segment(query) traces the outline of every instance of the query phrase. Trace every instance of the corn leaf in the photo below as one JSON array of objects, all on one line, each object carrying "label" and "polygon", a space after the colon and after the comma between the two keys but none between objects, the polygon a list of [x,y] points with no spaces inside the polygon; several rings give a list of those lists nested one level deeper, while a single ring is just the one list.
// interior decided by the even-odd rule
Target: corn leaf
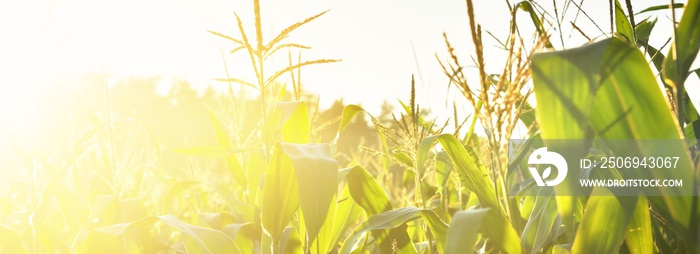
[{"label": "corn leaf", "polygon": [[453,217],[447,232],[446,241],[446,248],[444,253],[449,254],[453,254],[469,252],[474,249],[478,236],[480,225],[484,217],[488,212],[489,208],[482,209],[471,209],[469,210],[456,212]]},{"label": "corn leaf", "polygon": [[654,248],[653,235],[649,208],[649,204],[646,197],[638,197],[638,201],[631,220],[629,224],[625,238],[626,243],[630,253],[633,254],[649,254],[653,253]]},{"label": "corn leaf", "polygon": [[538,195],[534,197],[534,202],[530,210],[528,219],[522,234],[522,238],[525,246],[529,251],[531,253],[536,253],[543,252],[542,249],[546,245],[547,241],[551,240],[556,237],[557,231],[552,232],[553,228],[557,227],[556,223],[558,218],[558,212],[555,199],[551,192],[549,194],[543,192],[549,189],[540,189]]},{"label": "corn leaf", "polygon": [[[405,207],[388,211],[378,214],[372,216],[355,230],[345,241],[339,252],[342,254],[347,254],[351,253],[353,248],[362,235],[371,230],[386,229],[396,228],[403,225],[407,222],[417,218],[422,217],[427,223],[433,234],[445,236],[447,230],[447,226],[445,223],[438,219],[434,212],[430,210],[421,209],[414,207]],[[400,249],[398,253],[416,253],[415,249]],[[441,240],[444,241],[445,237],[441,237]]]},{"label": "corn leaf", "polygon": [[[280,145],[285,154],[292,160],[296,174],[297,183],[299,187],[300,206],[303,214],[308,236],[308,241],[313,242],[318,236],[323,248],[327,247],[330,240],[330,232],[333,227],[333,219],[335,215],[335,205],[337,197],[338,181],[338,166],[337,162],[330,154],[330,148],[328,144],[299,144],[281,143]],[[320,249],[321,252],[326,253],[325,249]],[[323,228],[324,230],[323,234],[319,235]]]},{"label": "corn leaf", "polygon": [[[577,235],[572,247],[572,253],[611,253],[618,252],[623,242],[628,225],[636,206],[638,197],[620,197],[608,196],[612,193],[606,188],[594,188],[593,192],[589,198],[581,223],[578,228]],[[604,227],[599,223],[606,220]]]},{"label": "corn leaf", "polygon": [[697,55],[700,48],[700,19],[700,1],[694,0],[690,0],[686,5],[681,19],[675,33],[676,37],[670,48],[664,65],[663,78],[667,83],[672,84],[676,87],[681,87],[690,73],[690,68]]},{"label": "corn leaf", "polygon": [[306,104],[307,103],[295,101],[296,102],[279,102],[274,104],[270,109],[267,129],[268,133],[280,133],[283,142],[303,144],[309,142],[310,130],[310,125],[308,112]]},{"label": "corn leaf", "polygon": [[[668,10],[669,6],[668,4],[664,4],[662,5],[657,5],[646,8],[643,10],[635,14],[635,15],[653,11],[662,10]],[[673,8],[684,8],[684,4],[682,3],[675,3],[674,5],[673,3]]]},{"label": "corn leaf", "polygon": [[624,12],[618,0],[615,0],[615,26],[618,34],[622,35],[629,42],[634,43],[636,40],[634,36],[634,31],[632,26],[630,22]]},{"label": "corn leaf", "polygon": [[349,188],[349,184],[346,184],[341,194],[338,199],[336,214],[335,219],[333,225],[333,230],[331,234],[331,240],[328,249],[331,250],[342,241],[340,240],[345,237],[344,234],[357,220],[362,212],[362,208],[358,206],[356,202],[351,197]]},{"label": "corn leaf", "polygon": [[519,253],[523,251],[520,243],[520,239],[515,230],[505,217],[505,211],[496,197],[495,189],[488,173],[483,167],[478,166],[462,145],[454,136],[447,134],[441,134],[428,137],[421,141],[417,155],[419,162],[427,157],[428,147],[434,146],[435,141],[438,140],[449,156],[455,169],[464,185],[471,191],[476,194],[482,207],[491,208],[485,217],[485,222],[481,228],[482,232],[488,237],[493,240],[495,245],[502,250],[509,253]]},{"label": "corn leaf", "polygon": [[364,111],[364,109],[359,106],[355,105],[347,105],[343,110],[339,127],[337,134],[340,135],[351,122],[357,114]]},{"label": "corn leaf", "polygon": [[[377,181],[363,168],[359,166],[354,166],[348,173],[346,177],[348,183],[350,194],[353,199],[365,212],[367,216],[372,216],[393,210],[393,208],[388,195]],[[392,247],[392,241],[384,241],[384,239],[389,239],[396,240],[396,244],[399,249],[407,251],[413,248],[408,234],[407,234],[405,225],[397,225],[397,227],[393,227],[387,231],[381,230],[372,231],[372,233],[379,243],[380,247],[383,251],[390,251]]]},{"label": "corn leaf", "polygon": [[[537,54],[533,57],[532,63],[534,87],[538,105],[537,114],[543,139],[591,139],[595,133],[602,139],[626,139],[631,140],[658,139],[681,140],[681,134],[672,113],[667,106],[662,93],[647,63],[639,50],[617,38],[611,38],[575,49]],[[661,153],[680,155],[679,170],[659,171],[634,171],[632,177],[651,177],[659,179],[692,179],[692,165],[685,146],[681,142],[662,149],[645,146],[640,144],[635,147],[611,147],[612,151],[620,155],[655,156]],[[695,216],[696,212],[691,209],[691,197],[681,197],[684,189],[676,188],[665,188],[660,190],[664,196],[649,197],[654,208],[669,218],[671,225],[683,235],[687,236],[691,216]],[[609,214],[623,214],[620,222],[629,221],[632,210],[614,210],[616,199],[612,197],[596,197],[594,202],[589,200],[589,204],[611,204],[611,208],[604,208]],[[610,240],[622,238],[628,225],[621,226],[617,225],[612,227],[606,233]],[[562,210],[562,206],[573,210],[572,204],[559,201],[565,198],[557,196],[558,205],[563,216],[572,216],[572,210]],[[579,145],[580,152],[587,153],[589,145]],[[615,242],[588,242],[587,244],[607,244],[606,248]],[[597,214],[592,208],[587,206],[586,213]],[[598,247],[582,244],[589,249]],[[654,125],[649,124],[649,119],[654,119]],[[565,224],[572,222],[565,219]]]},{"label": "corn leaf", "polygon": [[275,243],[279,240],[285,227],[286,227],[299,207],[299,199],[296,175],[293,164],[290,158],[283,152],[281,146],[277,145],[274,150],[273,155],[268,167],[264,185],[263,198],[261,210],[262,222],[263,227]]}]

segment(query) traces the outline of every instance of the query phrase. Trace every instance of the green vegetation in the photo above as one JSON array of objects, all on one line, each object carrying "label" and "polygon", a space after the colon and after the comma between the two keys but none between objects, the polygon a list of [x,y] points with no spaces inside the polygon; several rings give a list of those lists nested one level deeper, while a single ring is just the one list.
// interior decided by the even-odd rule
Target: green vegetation
[{"label": "green vegetation", "polygon": [[[249,58],[257,80],[249,81],[231,76],[218,80],[229,86],[229,93],[220,96],[209,90],[199,96],[182,83],[163,98],[153,94],[153,81],[141,80],[138,86],[121,85],[103,91],[104,97],[57,110],[78,113],[60,137],[34,149],[16,143],[12,160],[23,178],[0,189],[0,253],[17,253],[485,253],[692,253],[700,251],[700,210],[697,196],[680,196],[671,189],[663,196],[618,197],[602,195],[611,191],[600,187],[587,196],[554,195],[571,187],[566,181],[549,192],[530,183],[513,196],[513,179],[530,178],[523,158],[509,163],[507,143],[517,127],[526,127],[528,143],[541,143],[551,139],[658,139],[685,140],[667,151],[685,155],[679,161],[683,169],[700,169],[696,137],[700,137],[700,118],[691,101],[700,97],[686,92],[684,84],[689,75],[700,75],[689,68],[700,47],[699,0],[678,7],[684,10],[668,50],[647,45],[656,21],[645,20],[635,23],[630,1],[613,3],[614,33],[578,48],[555,50],[542,13],[528,1],[513,4],[510,34],[501,45],[507,51],[502,73],[490,74],[485,67],[481,27],[475,22],[472,1],[466,1],[479,78],[469,77],[445,34],[448,61],[440,61],[443,72],[474,110],[469,118],[456,114],[443,123],[433,119],[416,104],[413,79],[408,100],[402,102],[401,114],[369,115],[361,106],[336,104],[324,112],[302,88],[301,67],[339,61],[332,59],[294,61],[290,50],[305,50],[309,47],[287,41],[289,34],[322,16],[326,11],[289,26],[270,40],[263,39],[259,1],[254,1],[256,35],[244,30],[243,21],[236,16],[239,38],[211,31],[215,35],[231,42],[231,55]],[[633,149],[610,146],[604,151],[614,155],[635,154],[652,155],[652,151],[640,144]],[[289,66],[271,70],[267,57],[289,50]],[[675,170],[656,177],[695,179],[695,170]],[[525,43],[517,26],[535,26],[534,43]],[[573,153],[586,154],[597,143],[583,142]],[[291,93],[277,80],[284,75],[292,75]],[[520,10],[529,14],[530,20],[514,20]],[[474,134],[478,124],[486,131],[485,137]],[[666,10],[654,6],[642,12]],[[647,171],[635,171],[638,177],[646,177]],[[254,96],[247,95],[244,88],[253,88]]]}]

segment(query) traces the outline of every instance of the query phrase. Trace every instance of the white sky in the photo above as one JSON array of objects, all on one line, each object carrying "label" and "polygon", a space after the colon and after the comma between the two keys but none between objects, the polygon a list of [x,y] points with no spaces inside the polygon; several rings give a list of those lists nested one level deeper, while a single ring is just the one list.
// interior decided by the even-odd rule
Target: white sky
[{"label": "white sky", "polygon": [[[4,125],[28,114],[20,109],[31,109],[37,98],[37,91],[45,91],[58,84],[71,86],[82,75],[89,72],[108,72],[115,79],[137,76],[162,76],[165,83],[175,78],[185,79],[197,86],[213,85],[220,87],[225,85],[212,80],[225,76],[219,49],[226,51],[232,49],[225,41],[206,32],[212,30],[239,37],[233,12],[237,12],[246,24],[247,31],[253,36],[252,0],[171,1],[161,0],[41,0],[37,1],[4,1],[0,3],[0,69],[0,110]],[[418,102],[442,114],[451,107],[451,100],[461,97],[456,90],[446,91],[447,80],[441,72],[434,55],[447,56],[441,33],[446,31],[463,63],[469,63],[473,48],[469,34],[465,1],[385,0],[286,0],[270,1],[262,0],[262,15],[265,41],[287,26],[326,9],[332,9],[329,13],[292,34],[290,42],[297,42],[314,47],[303,53],[304,59],[339,58],[344,62],[304,68],[302,72],[305,89],[321,95],[323,105],[328,105],[341,96],[346,103],[361,104],[371,112],[378,114],[382,101],[395,102],[397,98],[406,99],[409,93],[410,75],[415,73],[418,86]],[[505,1],[480,1],[475,2],[477,22],[500,39],[507,37],[509,15]],[[584,9],[605,31],[609,30],[607,1],[584,1]],[[667,10],[650,13],[660,18],[650,44],[659,47],[670,36]],[[501,54],[485,32],[487,72],[501,72]],[[242,53],[228,58],[231,75],[250,79],[247,57]],[[575,32],[569,37],[571,26],[563,23],[565,47],[576,47],[586,40]],[[596,36],[601,34],[584,15],[579,15],[577,24],[589,35]],[[651,5],[664,4],[668,1],[635,1],[635,13]],[[532,31],[528,16],[522,11],[518,18],[524,25],[524,31]],[[568,21],[577,11],[573,4],[568,11]],[[691,77],[689,86],[699,87],[696,77]],[[546,9],[552,10],[551,1],[540,1]],[[277,67],[286,62],[287,55],[284,51],[277,60],[284,60]],[[559,38],[553,37],[555,47],[562,48]],[[561,9],[566,1],[557,1]],[[690,93],[700,93],[697,89]]]}]

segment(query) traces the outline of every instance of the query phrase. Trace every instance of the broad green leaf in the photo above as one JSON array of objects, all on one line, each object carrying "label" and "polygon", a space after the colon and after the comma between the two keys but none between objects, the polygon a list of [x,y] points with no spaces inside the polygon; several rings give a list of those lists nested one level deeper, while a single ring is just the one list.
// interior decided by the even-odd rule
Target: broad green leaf
[{"label": "broad green leaf", "polygon": [[358,205],[364,209],[369,216],[394,209],[392,208],[388,195],[378,182],[363,168],[359,166],[354,166],[348,173],[346,177],[348,182],[349,190],[352,197]]},{"label": "broad green leaf", "polygon": [[260,205],[262,195],[260,194],[262,190],[261,180],[266,171],[267,167],[267,163],[265,157],[262,150],[254,150],[256,151],[251,151],[247,158],[245,165],[245,171],[248,184],[246,189],[248,197],[247,202],[250,204]]},{"label": "broad green leaf", "polygon": [[23,242],[19,235],[13,230],[4,226],[0,226],[0,252],[5,253],[15,253],[19,254],[28,253],[22,244]]},{"label": "broad green leaf", "polygon": [[446,152],[441,151],[437,153],[435,166],[436,170],[436,178],[438,190],[444,194],[448,187],[448,181],[449,183],[451,173],[453,170],[452,162]]},{"label": "broad green leaf", "polygon": [[[589,199],[578,229],[576,237],[572,247],[572,253],[613,253],[618,252],[626,234],[628,226],[635,209],[638,197],[621,197],[609,196],[610,192],[607,188],[595,188]],[[600,223],[605,221],[605,225]]]},{"label": "broad green leaf", "polygon": [[453,216],[448,229],[446,239],[446,247],[444,253],[449,254],[465,253],[472,252],[476,244],[480,226],[484,217],[488,212],[489,208],[485,208],[483,209],[471,209],[469,210],[456,212]]},{"label": "broad green leaf", "polygon": [[[440,240],[444,241],[445,237],[441,235],[446,235],[447,227],[445,223],[438,219],[433,211],[421,209],[413,207],[405,207],[403,208],[395,209],[371,216],[368,220],[363,223],[345,240],[339,252],[342,254],[350,254],[358,240],[368,231],[382,229],[389,229],[396,228],[403,225],[409,221],[421,217],[425,220],[432,233],[441,238]],[[411,249],[405,250],[401,249],[399,253],[414,252],[416,251]]]},{"label": "broad green leaf", "polygon": [[[209,116],[214,128],[215,135],[218,146],[225,149],[233,150],[233,145],[232,145],[224,127],[220,120],[215,116],[213,112],[209,111]],[[245,187],[247,184],[245,174],[236,154],[231,154],[224,157],[226,166],[232,174],[234,179],[240,184]]]},{"label": "broad green leaf", "polygon": [[[485,218],[485,222],[481,228],[482,232],[493,241],[496,246],[502,250],[509,253],[518,253],[522,252],[520,240],[515,230],[506,218],[504,209],[496,197],[495,189],[487,171],[484,168],[477,165],[474,160],[454,136],[447,134],[441,134],[428,137],[421,141],[418,147],[430,147],[438,140],[449,156],[455,169],[464,185],[477,196],[482,207],[491,208]],[[427,158],[426,153],[428,149],[419,149],[417,158]]]},{"label": "broad green leaf", "polygon": [[335,219],[333,225],[333,232],[332,230],[330,245],[328,246],[328,250],[333,250],[337,246],[338,246],[342,238],[344,238],[344,234],[348,231],[349,227],[355,223],[361,214],[362,210],[352,198],[350,194],[349,184],[346,184],[341,194],[338,199]]},{"label": "broad green leaf", "polygon": [[697,56],[700,45],[700,16],[700,1],[692,0],[687,3],[683,12],[683,15],[675,32],[675,37],[667,56],[665,63],[664,61],[663,77],[666,82],[678,88],[684,83],[689,74],[691,65]]},{"label": "broad green leaf", "polygon": [[270,109],[267,126],[267,134],[273,134],[279,132],[282,137],[283,142],[304,144],[309,142],[310,134],[310,123],[306,103],[296,101],[294,102],[279,102],[274,104]]},{"label": "broad green leaf", "polygon": [[[585,46],[580,50],[573,50],[557,51],[561,56],[556,56],[552,53],[548,54],[535,54],[532,61],[533,82],[535,87],[535,94],[538,105],[536,112],[537,121],[541,131],[540,135],[543,140],[560,139],[568,139],[587,140],[593,138],[593,133],[588,125],[588,118],[593,104],[592,93],[595,76],[600,67],[586,65],[578,67],[579,59],[588,59],[592,62],[599,63],[605,49],[601,47],[595,47],[590,46]],[[574,218],[576,199],[573,197],[556,195],[558,212],[562,215],[566,232],[570,242],[572,241],[575,233],[575,225]],[[555,187],[555,191],[566,191],[572,183],[566,181]],[[587,146],[583,146],[579,154],[586,154]]]},{"label": "broad green leaf", "polygon": [[654,253],[654,246],[653,235],[648,200],[644,196],[639,197],[631,220],[629,224],[625,238],[626,243],[630,253],[633,254],[649,254]]},{"label": "broad green leaf", "polygon": [[[308,236],[308,241],[313,242],[319,236],[319,240],[324,240],[322,248],[326,248],[330,237],[330,232],[323,232],[326,234],[318,236],[324,225],[327,231],[332,230],[332,219],[335,215],[335,202],[337,198],[338,180],[338,166],[337,162],[330,154],[330,148],[328,144],[297,144],[281,143],[280,145],[285,154],[291,159],[294,166],[298,186],[301,209],[303,214]],[[319,251],[326,253],[325,249]]]},{"label": "broad green leaf", "polygon": [[282,141],[292,143],[304,144],[309,142],[311,129],[310,124],[309,115],[306,104],[307,103],[301,102],[296,106],[296,110],[294,112],[284,124],[282,128]]},{"label": "broad green leaf", "polygon": [[520,203],[520,210],[521,210],[520,214],[522,219],[528,220],[531,215],[532,215],[537,197],[536,195],[527,195],[532,192],[537,191],[532,185],[530,188],[524,189],[516,195],[516,199],[521,200]]},{"label": "broad green leaf", "polygon": [[[532,59],[533,79],[538,105],[537,113],[543,138],[548,139],[568,139],[591,140],[594,133],[603,139],[625,139],[632,140],[657,139],[680,140],[681,136],[679,128],[647,63],[640,51],[617,38],[611,38],[575,49],[537,54]],[[680,189],[670,188],[663,188],[664,196],[648,197],[655,209],[668,218],[675,229],[683,235],[688,234],[690,218],[697,212],[691,210],[691,197],[681,197]],[[667,146],[661,151],[657,148],[640,145],[636,147],[610,147],[617,156],[633,155],[638,156],[656,156],[662,153],[681,155],[678,168],[692,169],[685,145],[680,144]],[[652,177],[658,179],[693,179],[692,172],[683,170],[671,171],[634,171],[632,177]],[[566,219],[574,209],[572,203],[559,201],[572,198],[557,196],[559,210],[565,218],[565,224],[572,223]],[[589,145],[580,145],[581,152],[587,152]],[[605,210],[611,213],[624,213],[610,209]],[[654,124],[649,124],[649,119],[654,119]],[[588,207],[587,212],[592,213]]]},{"label": "broad green leaf", "polygon": [[[617,39],[609,39],[582,47],[569,50],[537,54],[533,60],[533,78],[538,101],[548,101],[548,107],[538,107],[538,120],[542,126],[543,139],[573,139],[590,138],[592,135],[584,135],[590,126],[606,138],[620,139],[625,138],[660,139],[664,138],[679,139],[679,131],[649,68],[640,52]],[[646,120],[651,116],[662,124],[653,126],[648,125]],[[621,116],[625,116],[622,121],[613,121]],[[641,130],[630,131],[631,125]],[[623,96],[627,105],[621,105]],[[563,122],[562,119],[577,119]],[[595,112],[593,107],[595,101]]]},{"label": "broad green leaf", "polygon": [[[588,125],[588,120],[593,102],[593,93],[596,89],[595,84],[602,62],[602,57],[605,52],[605,46],[598,46],[602,43],[608,44],[607,41],[587,45],[577,49],[558,51],[554,53],[541,53],[533,56],[532,65],[533,79],[536,100],[544,105],[538,104],[536,111],[537,122],[540,126],[542,140],[565,139],[589,139],[594,137]],[[588,62],[591,64],[581,65]],[[588,150],[584,146],[583,150]]]},{"label": "broad green leaf", "polygon": [[500,205],[497,200],[495,195],[494,188],[488,173],[484,169],[477,166],[477,165],[458,140],[449,134],[441,134],[428,137],[424,139],[420,142],[417,157],[419,166],[427,160],[427,154],[430,148],[435,145],[436,141],[440,142],[452,161],[460,177],[465,183],[466,187],[478,195],[480,200],[484,206],[496,208],[500,209]]},{"label": "broad green leaf", "polygon": [[[354,166],[348,173],[346,177],[351,197],[365,212],[368,217],[392,210],[393,208],[388,195],[377,181],[363,168],[359,166]],[[407,234],[405,225],[401,225],[396,228],[392,228],[387,231],[372,231],[372,233],[380,244],[380,248],[384,251],[390,251],[392,247],[393,242],[389,241],[384,241],[384,239],[392,239],[397,241],[396,245],[402,250],[409,250],[413,249],[409,235]]]},{"label": "broad green leaf", "polygon": [[340,135],[351,122],[357,114],[364,111],[364,109],[359,106],[355,105],[347,105],[343,110],[339,127],[337,134]]},{"label": "broad green leaf", "polygon": [[268,167],[264,185],[263,200],[261,209],[262,223],[264,229],[272,238],[274,242],[279,241],[282,232],[291,220],[299,207],[299,198],[296,175],[293,164],[290,158],[283,152],[281,146],[277,145],[274,150],[273,155]]},{"label": "broad green leaf", "polygon": [[615,0],[615,25],[617,33],[621,35],[626,38],[628,42],[633,43],[637,41],[634,36],[634,32],[633,28],[623,10],[619,2],[619,0]]},{"label": "broad green leaf", "polygon": [[435,239],[436,245],[439,253],[445,253],[446,247],[448,230],[449,226],[443,221],[442,221],[434,211],[425,209],[421,211],[422,218],[432,233],[432,234]]},{"label": "broad green leaf", "polygon": [[[549,240],[556,237],[552,235],[552,228],[558,225],[554,225],[557,220],[558,212],[556,204],[556,200],[552,194],[551,189],[540,189],[538,195],[534,197],[534,202],[532,205],[532,209],[522,234],[523,243],[530,253],[539,253],[544,251],[542,249]],[[549,194],[544,193],[549,190]]]}]

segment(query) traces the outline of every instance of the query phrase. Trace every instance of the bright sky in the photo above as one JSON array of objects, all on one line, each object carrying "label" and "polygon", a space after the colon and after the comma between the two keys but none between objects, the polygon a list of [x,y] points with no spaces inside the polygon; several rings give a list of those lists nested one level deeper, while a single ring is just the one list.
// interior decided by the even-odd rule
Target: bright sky
[{"label": "bright sky", "polygon": [[[235,24],[234,11],[244,20],[248,32],[253,33],[252,0],[173,1],[159,0],[42,0],[37,1],[3,1],[0,5],[0,32],[2,36],[0,51],[0,110],[4,125],[28,115],[23,109],[31,109],[37,99],[35,93],[50,90],[54,85],[74,85],[82,74],[93,72],[107,72],[115,80],[132,76],[162,76],[164,83],[175,78],[184,79],[199,87],[207,85],[224,86],[212,80],[225,76],[220,50],[228,51],[232,46],[205,31],[212,30],[239,37]],[[448,95],[447,82],[435,59],[435,52],[444,58],[446,53],[441,33],[446,32],[464,63],[469,62],[473,49],[469,33],[465,1],[373,0],[286,0],[270,1],[262,0],[262,13],[264,37],[266,41],[288,25],[330,8],[329,13],[292,34],[290,41],[312,46],[312,50],[303,52],[304,59],[339,58],[344,62],[320,66],[307,67],[302,70],[303,82],[307,90],[321,95],[323,105],[328,105],[341,96],[346,102],[360,104],[377,114],[383,101],[395,102],[397,98],[406,99],[409,93],[410,75],[416,74],[419,102],[432,108],[432,112],[442,112],[452,107],[450,101],[460,96],[455,89]],[[476,1],[477,22],[501,40],[507,36],[509,13],[504,1]],[[607,3],[584,1],[584,9],[605,30],[609,30]],[[664,27],[670,27],[667,11],[658,11],[650,15],[660,17],[651,44],[659,47],[670,34]],[[250,79],[247,56],[240,54],[228,58],[231,75]],[[500,51],[492,46],[496,41],[486,38],[487,72],[500,72]],[[576,47],[586,40],[572,30],[568,22],[563,24],[565,47]],[[585,16],[579,15],[577,24],[589,35],[602,34]],[[646,1],[635,6],[635,12],[653,5],[663,4],[667,1]],[[517,17],[530,27],[529,17],[523,13]],[[567,18],[573,19],[577,8],[571,5]],[[552,10],[551,1],[542,1],[545,9]],[[553,37],[556,48],[562,48],[560,40]],[[287,56],[285,52],[277,57],[285,62]],[[698,87],[697,77],[690,80]],[[560,9],[566,1],[557,1]]]}]

